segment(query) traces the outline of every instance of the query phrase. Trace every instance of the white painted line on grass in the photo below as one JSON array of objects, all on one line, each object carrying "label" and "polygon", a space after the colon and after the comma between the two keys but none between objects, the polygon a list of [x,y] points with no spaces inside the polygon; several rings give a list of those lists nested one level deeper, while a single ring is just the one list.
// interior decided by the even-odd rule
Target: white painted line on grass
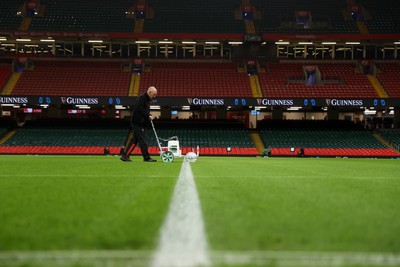
[{"label": "white painted line on grass", "polygon": [[347,252],[295,251],[221,251],[212,253],[212,259],[215,264],[222,264],[225,266],[235,266],[239,265],[254,266],[271,266],[294,267],[337,267],[360,266],[377,267],[375,266],[388,267],[390,266],[395,267],[400,266],[400,254],[375,252]]},{"label": "white painted line on grass", "polygon": [[148,267],[150,255],[151,255],[149,251],[139,251],[117,250],[107,250],[87,251],[83,250],[81,251],[22,251],[0,252],[0,266],[56,266],[64,267],[69,266],[82,266],[105,267]]},{"label": "white painted line on grass", "polygon": [[189,162],[183,161],[178,180],[174,190],[168,213],[161,229],[159,243],[151,267],[187,267],[210,266],[210,261],[208,251],[208,246],[204,228],[203,218],[196,186]]},{"label": "white painted line on grass", "polygon": [[[345,252],[300,251],[299,251],[210,251],[209,256],[215,266],[228,266],[232,267],[241,266],[269,266],[292,267],[347,267],[351,266],[368,267],[396,267],[400,266],[400,254],[387,252],[355,252],[351,251]],[[79,266],[110,267],[149,267],[154,252],[148,251],[110,250],[88,251],[82,250],[80,251],[18,251],[0,252],[0,266],[56,266],[54,267]]]}]

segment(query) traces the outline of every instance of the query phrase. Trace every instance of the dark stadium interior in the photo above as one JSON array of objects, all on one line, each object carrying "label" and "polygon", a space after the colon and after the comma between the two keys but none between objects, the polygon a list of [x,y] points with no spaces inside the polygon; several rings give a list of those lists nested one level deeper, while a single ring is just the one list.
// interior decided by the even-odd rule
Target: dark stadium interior
[{"label": "dark stadium interior", "polygon": [[[304,148],[305,156],[376,157],[400,157],[400,21],[398,0],[330,0],[326,1],[298,0],[202,0],[113,0],[64,1],[56,0],[0,0],[0,149],[0,154],[102,154],[104,146],[110,147],[111,154],[118,154],[128,127],[128,120],[134,99],[152,85],[158,87],[158,97],[152,105],[152,112],[160,136],[178,136],[184,154],[199,146],[201,155],[219,155],[257,156],[267,147],[271,147],[273,156],[297,156],[300,148]],[[149,133],[151,154],[158,154],[156,139]]]}]

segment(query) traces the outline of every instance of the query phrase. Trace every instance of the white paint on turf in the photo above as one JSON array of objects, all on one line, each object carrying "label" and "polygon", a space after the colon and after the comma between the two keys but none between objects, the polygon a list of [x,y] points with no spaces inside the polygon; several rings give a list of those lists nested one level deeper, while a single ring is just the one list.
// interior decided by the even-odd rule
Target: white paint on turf
[{"label": "white paint on turf", "polygon": [[[214,251],[209,253],[214,266],[228,266],[233,267],[245,265],[246,266],[269,266],[292,267],[347,267],[351,266],[368,267],[400,267],[400,254],[387,252],[355,252],[351,251],[345,252],[295,251]],[[151,251],[108,250],[92,251],[83,250],[79,251],[12,251],[0,252],[0,266],[52,266],[56,267],[77,266],[110,267],[149,267],[150,261],[153,255]]]},{"label": "white paint on turf", "polygon": [[154,267],[183,267],[210,266],[210,261],[208,252],[208,248],[201,208],[196,186],[189,162],[184,161],[182,165],[177,183],[175,186],[168,213],[161,229],[158,247],[151,266]]}]

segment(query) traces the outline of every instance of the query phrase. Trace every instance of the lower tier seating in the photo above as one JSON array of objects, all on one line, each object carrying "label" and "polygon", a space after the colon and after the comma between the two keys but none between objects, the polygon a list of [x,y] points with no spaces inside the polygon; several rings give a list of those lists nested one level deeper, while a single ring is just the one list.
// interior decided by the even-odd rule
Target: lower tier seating
[{"label": "lower tier seating", "polygon": [[[107,124],[107,121],[95,123],[76,122],[60,120],[61,121],[51,121],[29,124],[24,127],[16,129],[15,134],[0,146],[0,153],[7,154],[103,154],[105,147],[109,147],[111,154],[118,154],[128,132],[128,124],[122,121]],[[258,152],[254,145],[248,132],[241,124],[229,122],[221,125],[217,122],[205,123],[190,123],[174,122],[164,123],[155,121],[157,132],[162,146],[167,146],[166,142],[162,140],[174,136],[178,136],[182,153],[185,154],[190,151],[196,151],[197,146],[199,146],[201,155],[257,155]],[[157,142],[152,130],[149,129],[148,134],[149,148],[149,152],[154,155],[160,154]],[[140,154],[139,148],[135,148],[134,154]],[[231,148],[230,152],[227,151],[227,147]]]},{"label": "lower tier seating", "polygon": [[[266,121],[260,123],[258,131],[265,146],[271,148],[272,156],[284,156],[297,157],[302,147],[306,157],[400,157],[400,153],[388,147],[379,141],[368,131],[350,122],[306,121]],[[105,147],[109,147],[110,155],[118,155],[127,133],[129,124],[124,121],[88,121],[49,120],[29,123],[21,128],[16,128],[14,134],[0,145],[0,154],[83,154],[102,155]],[[229,121],[201,121],[194,120],[183,121],[178,120],[174,121],[155,121],[155,125],[161,146],[167,147],[167,140],[177,135],[183,155],[191,151],[196,152],[198,145],[200,155],[241,156],[257,156],[259,153],[248,131],[241,123]],[[150,128],[148,132],[149,142],[149,152],[153,155],[159,155],[159,150],[156,138]],[[3,127],[0,138],[5,136],[8,128]],[[133,155],[141,155],[138,147],[134,149]]]},{"label": "lower tier seating", "polygon": [[261,138],[266,146],[271,147],[272,155],[281,156],[298,156],[300,148],[304,149],[305,156],[326,156],[355,157],[359,156],[364,157],[399,157],[400,153],[389,148],[374,137],[371,133],[360,126],[347,121],[306,121],[267,121],[260,124],[259,132]]},{"label": "lower tier seating", "polygon": [[379,130],[378,134],[384,139],[391,145],[398,150],[400,150],[400,130],[398,129],[382,129],[380,130]]}]

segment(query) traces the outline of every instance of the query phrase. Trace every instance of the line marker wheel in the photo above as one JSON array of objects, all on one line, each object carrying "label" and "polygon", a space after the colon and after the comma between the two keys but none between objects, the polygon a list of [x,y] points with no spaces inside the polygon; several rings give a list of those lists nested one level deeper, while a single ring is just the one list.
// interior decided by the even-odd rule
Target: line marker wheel
[{"label": "line marker wheel", "polygon": [[174,159],[174,154],[170,151],[163,151],[163,147],[162,149],[159,138],[156,131],[152,120],[150,120],[151,125],[156,139],[159,150],[160,156],[163,162],[172,162]]},{"label": "line marker wheel", "polygon": [[166,151],[162,153],[161,156],[163,162],[170,162],[174,161],[174,156],[172,152],[170,151]]}]

